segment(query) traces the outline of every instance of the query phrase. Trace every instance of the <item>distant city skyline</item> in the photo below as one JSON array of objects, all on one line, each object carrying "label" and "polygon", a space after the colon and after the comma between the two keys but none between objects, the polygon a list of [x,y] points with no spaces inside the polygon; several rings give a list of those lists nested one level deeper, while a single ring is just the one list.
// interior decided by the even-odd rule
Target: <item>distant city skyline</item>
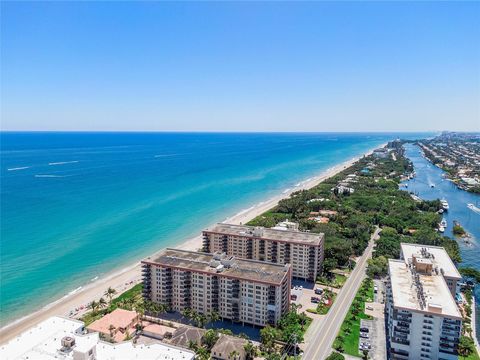
[{"label": "distant city skyline", "polygon": [[182,131],[329,132],[480,131],[480,4],[476,2],[417,2],[220,3],[97,2],[1,2],[1,130],[86,131]]}]

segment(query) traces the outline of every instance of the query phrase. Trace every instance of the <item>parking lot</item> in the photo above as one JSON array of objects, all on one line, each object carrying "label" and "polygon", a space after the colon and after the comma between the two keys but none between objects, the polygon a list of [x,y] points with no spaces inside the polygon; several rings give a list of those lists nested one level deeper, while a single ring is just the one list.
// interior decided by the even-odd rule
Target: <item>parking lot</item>
[{"label": "parking lot", "polygon": [[[317,303],[312,302],[312,298],[320,298],[323,296],[320,294],[316,294],[314,289],[322,289],[323,291],[324,286],[308,282],[300,281],[293,281],[291,290],[292,302],[297,305],[301,305],[300,311],[305,311],[308,309],[313,309],[317,307]],[[315,316],[315,314],[310,313],[309,316]]]},{"label": "parking lot", "polygon": [[383,282],[375,279],[374,283],[376,286],[377,290],[374,297],[374,302],[365,304],[365,313],[373,317],[373,320],[361,320],[361,329],[364,328],[369,330],[365,332],[360,332],[359,349],[361,355],[364,349],[369,350],[369,356],[374,360],[382,360],[386,359],[386,342],[385,333],[384,310],[383,296],[384,286]]}]

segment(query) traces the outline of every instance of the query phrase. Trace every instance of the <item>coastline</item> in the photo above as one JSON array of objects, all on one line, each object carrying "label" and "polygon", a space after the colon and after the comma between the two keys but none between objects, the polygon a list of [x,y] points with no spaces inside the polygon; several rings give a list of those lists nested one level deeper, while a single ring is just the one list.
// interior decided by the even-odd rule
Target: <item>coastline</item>
[{"label": "coastline", "polygon": [[[107,288],[111,287],[117,290],[118,295],[141,282],[141,271],[140,261],[138,261],[120,270],[114,270],[104,277],[100,278],[93,282],[75,290],[64,296],[52,302],[40,309],[28,315],[13,321],[0,328],[0,344],[2,344],[40,322],[52,316],[58,315],[68,317],[70,312],[74,309],[83,306],[94,299],[97,300],[102,296]],[[387,144],[384,143],[359,156],[350,159],[321,172],[320,174],[302,181],[295,186],[267,200],[254,205],[222,221],[236,224],[245,223],[275,206],[280,200],[289,197],[294,191],[309,189],[315,186],[350,166],[364,156],[370,155],[374,149],[383,147]],[[200,248],[202,244],[202,236],[198,235],[185,241],[177,246],[178,249],[190,250],[194,251]],[[163,250],[156,251],[153,255]],[[77,317],[82,314],[80,312]]]}]

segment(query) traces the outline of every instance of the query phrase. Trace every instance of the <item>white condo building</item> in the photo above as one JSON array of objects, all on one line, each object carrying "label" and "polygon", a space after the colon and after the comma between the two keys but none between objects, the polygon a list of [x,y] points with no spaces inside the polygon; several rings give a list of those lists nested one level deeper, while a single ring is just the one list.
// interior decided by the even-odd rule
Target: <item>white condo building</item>
[{"label": "white condo building", "polygon": [[254,227],[250,226],[219,223],[214,226],[203,231],[203,251],[210,253],[221,252],[240,258],[257,260],[281,264],[291,264],[293,277],[311,281],[315,281],[321,270],[324,257],[324,234],[302,232],[294,229],[299,229],[293,223],[287,221],[274,228]]},{"label": "white condo building", "polygon": [[261,326],[269,324],[276,324],[289,309],[289,305],[291,282],[291,265],[282,265],[250,260],[240,259],[220,253],[211,254],[173,249],[166,249],[157,255],[142,261],[142,267],[144,288],[143,293],[145,298],[154,302],[168,305],[174,310],[180,312],[188,308],[203,314],[216,312],[224,319]]},{"label": "white condo building", "polygon": [[402,252],[402,260],[389,260],[389,284],[387,288],[388,332],[387,336],[389,341],[391,360],[420,360],[424,359],[441,360],[449,360],[458,359],[457,346],[461,334],[462,318],[454,298],[457,282],[460,276],[444,248],[424,246],[412,244],[401,244]]},{"label": "white condo building", "polygon": [[163,343],[157,343],[148,345],[142,344],[134,345],[131,340],[120,343],[112,343],[101,340],[98,332],[87,334],[83,322],[58,316],[54,316],[36,325],[4,344],[0,345],[0,359],[5,360],[120,360],[131,359],[154,360],[194,360],[195,352]]}]

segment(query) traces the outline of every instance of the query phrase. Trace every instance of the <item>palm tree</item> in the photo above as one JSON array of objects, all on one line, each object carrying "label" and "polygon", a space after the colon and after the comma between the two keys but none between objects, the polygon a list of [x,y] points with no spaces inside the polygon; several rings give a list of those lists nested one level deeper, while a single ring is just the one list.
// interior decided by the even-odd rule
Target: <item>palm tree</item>
[{"label": "palm tree", "polygon": [[125,299],[125,308],[128,310],[132,310],[135,305],[135,299],[133,298],[129,298]]},{"label": "palm tree", "polygon": [[182,316],[186,318],[187,319],[191,319],[192,314],[193,310],[189,308],[185,308],[185,309],[181,311]]},{"label": "palm tree", "polygon": [[193,319],[197,326],[197,327],[204,328],[207,322],[208,322],[208,318],[203,314],[196,314],[195,318]]},{"label": "palm tree", "polygon": [[239,352],[237,350],[233,350],[232,353],[231,351],[228,357],[229,359],[236,360],[239,355]]},{"label": "palm tree", "polygon": [[113,333],[115,329],[115,328],[111,323],[108,329],[109,331],[109,333],[111,338],[113,339],[114,334]]},{"label": "palm tree", "polygon": [[205,345],[207,349],[211,349],[218,339],[218,333],[213,329],[208,329],[202,338],[202,341],[204,345]]},{"label": "palm tree", "polygon": [[112,301],[113,296],[118,292],[114,289],[115,288],[110,287],[105,291],[104,295],[109,299],[109,305]]},{"label": "palm tree", "polygon": [[193,340],[189,340],[188,343],[188,348],[193,351],[196,352],[197,352],[198,348],[198,344],[194,341]]},{"label": "palm tree", "polygon": [[136,304],[135,310],[137,314],[137,319],[138,317],[140,327],[143,329],[143,317],[145,313],[145,309],[144,309],[143,305],[139,304]]},{"label": "palm tree", "polygon": [[244,348],[247,360],[250,360],[254,359],[257,354],[257,349],[250,340],[246,344],[245,342]]},{"label": "palm tree", "polygon": [[101,297],[98,302],[99,308],[104,308],[107,304],[107,303],[103,297]]},{"label": "palm tree", "polygon": [[96,301],[94,300],[88,304],[87,307],[92,310],[92,312],[94,315],[99,307],[99,303]]},{"label": "palm tree", "polygon": [[215,322],[219,320],[220,320],[220,316],[218,312],[214,311],[213,311],[209,313],[208,318],[208,322]]},{"label": "palm tree", "polygon": [[210,353],[206,348],[202,347],[198,347],[196,351],[195,350],[196,355],[196,359],[199,360],[209,360],[210,358]]}]

